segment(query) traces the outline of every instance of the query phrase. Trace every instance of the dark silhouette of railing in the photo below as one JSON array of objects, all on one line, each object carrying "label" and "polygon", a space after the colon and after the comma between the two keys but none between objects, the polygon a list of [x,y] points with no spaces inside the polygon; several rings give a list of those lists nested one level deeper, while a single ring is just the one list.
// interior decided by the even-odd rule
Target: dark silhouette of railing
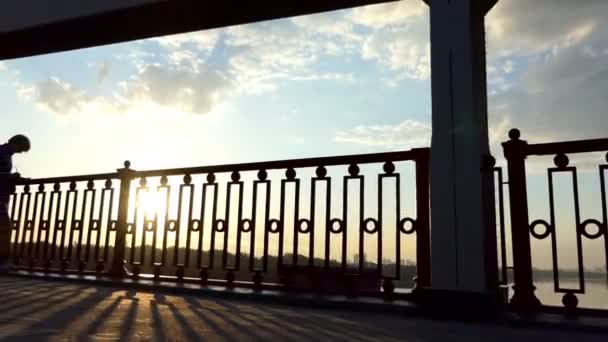
[{"label": "dark silhouette of railing", "polygon": [[[520,138],[520,133],[516,128],[509,132],[510,141],[503,143],[504,152],[508,165],[508,169],[513,256],[514,296],[511,300],[511,305],[515,310],[525,313],[533,313],[541,310],[541,301],[536,297],[533,276],[530,236],[540,240],[550,238],[554,287],[555,293],[564,293],[562,300],[565,310],[569,314],[577,313],[578,299],[575,294],[585,294],[585,281],[583,259],[583,238],[592,240],[603,237],[606,256],[608,262],[608,224],[606,194],[606,174],[608,164],[597,165],[600,177],[602,221],[595,219],[585,219],[581,218],[576,166],[569,166],[568,154],[572,154],[608,151],[608,139],[600,139],[538,144],[529,144]],[[571,175],[574,198],[574,214],[576,238],[577,276],[578,288],[565,288],[560,285],[556,229],[554,185],[554,176],[558,173],[567,173]],[[529,214],[526,176],[526,157],[543,155],[554,155],[554,167],[547,168],[549,196],[548,200],[550,213],[549,221],[538,219],[530,220]],[[597,232],[589,232],[588,227],[592,225],[596,226]],[[608,161],[608,153],[605,160]],[[608,276],[608,265],[606,272]]]},{"label": "dark silhouette of railing", "polygon": [[[227,286],[250,286],[257,289],[268,287],[292,288],[394,297],[396,288],[408,283],[403,277],[415,272],[417,287],[430,285],[429,188],[428,177],[429,148],[408,151],[240,164],[143,171],[132,170],[128,161],[116,173],[43,179],[20,179],[12,198],[13,241],[11,253],[18,268],[48,272],[108,275],[114,277],[145,277],[147,272],[156,279],[223,284]],[[413,162],[415,166],[416,218],[404,217],[401,209],[401,175],[395,167],[399,162]],[[404,235],[416,235],[416,269],[402,263],[401,239]],[[366,176],[360,168],[367,164],[382,165],[382,171],[374,173],[377,194],[364,193]],[[159,195],[154,212],[146,212],[141,199],[152,190]],[[298,170],[310,171],[310,197],[301,198],[301,177]],[[376,254],[369,261],[364,242],[372,236],[377,240]],[[339,176],[342,182],[342,193],[332,193],[332,180]],[[364,217],[368,205],[377,205],[378,217]],[[301,207],[302,198],[310,207],[310,214],[304,218]],[[339,240],[339,257],[333,258],[332,241]],[[341,204],[341,217],[331,217],[332,207]],[[280,185],[279,196],[272,196],[273,183]],[[393,236],[383,238],[388,226],[394,227]],[[280,208],[278,217],[271,217],[271,206]],[[352,205],[358,207],[358,215],[350,215]],[[394,254],[394,261],[386,262],[385,254]],[[246,200],[244,193],[246,186],[253,194]],[[272,176],[278,172],[285,172],[279,180]],[[293,242],[288,245],[287,233],[293,235]],[[352,262],[347,255],[358,250]],[[382,217],[387,210],[391,210],[391,218]],[[351,190],[358,190],[358,196],[349,195]],[[270,255],[270,249],[278,249],[276,255]],[[226,196],[219,196],[221,186]],[[201,210],[194,210],[198,202]],[[300,242],[308,238],[306,246]]]}]

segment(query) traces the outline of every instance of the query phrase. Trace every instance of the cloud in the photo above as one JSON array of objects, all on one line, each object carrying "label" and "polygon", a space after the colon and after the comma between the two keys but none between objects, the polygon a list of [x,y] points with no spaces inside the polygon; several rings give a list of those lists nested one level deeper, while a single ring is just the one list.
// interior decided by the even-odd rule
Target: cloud
[{"label": "cloud", "polygon": [[400,81],[405,79],[426,80],[430,77],[430,40],[428,7],[421,1],[400,1],[392,3],[362,7],[354,9],[348,18],[355,24],[362,26],[371,31],[365,37],[360,49],[361,56],[364,60],[373,61],[387,69],[388,85],[395,85]]},{"label": "cloud", "polygon": [[375,61],[389,69],[392,74],[389,78],[393,81],[399,81],[407,78],[419,80],[427,80],[430,76],[430,44],[428,36],[428,27],[421,27],[425,25],[410,25],[406,27],[395,28],[377,31],[366,38],[362,48],[362,59]]},{"label": "cloud", "polygon": [[200,52],[203,51],[208,52],[214,49],[220,38],[220,30],[204,30],[202,31],[173,35],[155,38],[150,39],[156,42],[165,48],[172,50],[194,49]]},{"label": "cloud", "polygon": [[411,20],[428,14],[427,6],[421,1],[415,1],[410,0],[406,1],[401,1],[390,3],[360,7],[356,8],[352,11],[351,19],[354,23],[375,28],[381,28],[392,25],[399,25],[407,23]]},{"label": "cloud", "polygon": [[315,36],[321,36],[338,38],[347,41],[360,41],[362,38],[360,34],[354,32],[354,25],[343,17],[341,14],[343,12],[337,12],[340,14],[319,14],[296,17],[291,20],[298,28],[306,30],[309,33]]},{"label": "cloud", "polygon": [[6,71],[7,69],[7,67],[5,63],[1,61],[0,62],[0,71]]},{"label": "cloud", "polygon": [[564,0],[540,1],[513,0],[509,1],[500,1],[488,15],[486,22],[490,55],[519,53],[517,54],[531,55],[552,50],[566,48],[588,38],[594,32],[601,32],[602,40],[607,36],[605,14],[608,10],[608,2],[601,0],[588,0],[583,3],[576,1]]},{"label": "cloud", "polygon": [[215,105],[221,101],[224,95],[231,87],[231,82],[218,71],[200,66],[197,72],[176,68],[157,65],[148,65],[135,76],[124,84],[126,98],[131,102],[150,102],[161,106],[174,108],[184,112],[198,114],[205,114],[211,111]]},{"label": "cloud", "polygon": [[425,123],[413,120],[406,120],[396,125],[361,125],[346,131],[341,131],[336,134],[335,140],[338,142],[355,144],[382,148],[395,149],[407,149],[419,147],[428,147],[430,144],[431,130],[431,126]]},{"label": "cloud", "polygon": [[[488,51],[494,71],[489,68],[489,82],[499,84],[504,88],[491,93],[489,100],[491,122],[507,118],[513,127],[521,128],[523,136],[531,142],[582,139],[605,137],[608,130],[608,99],[605,95],[608,90],[608,23],[603,14],[608,11],[608,1],[586,1],[584,5],[575,1],[555,0],[550,2],[514,0],[500,2],[488,16]],[[503,61],[511,61],[511,65]]]},{"label": "cloud", "polygon": [[32,100],[40,107],[50,112],[62,115],[66,115],[79,110],[89,99],[84,93],[69,83],[63,81],[55,77],[52,77],[45,80],[41,81],[30,87],[19,87],[17,90],[19,96],[24,99]]},{"label": "cloud", "polygon": [[199,65],[197,71],[182,68],[178,65],[147,65],[122,84],[116,92],[108,95],[92,95],[81,89],[56,77],[52,77],[29,86],[19,86],[16,91],[21,98],[32,101],[40,108],[48,112],[60,115],[65,115],[88,112],[105,113],[124,113],[135,108],[139,108],[143,105],[151,105],[187,113],[200,114],[207,114],[218,104],[222,101],[227,92],[232,88],[231,82],[219,72]]}]

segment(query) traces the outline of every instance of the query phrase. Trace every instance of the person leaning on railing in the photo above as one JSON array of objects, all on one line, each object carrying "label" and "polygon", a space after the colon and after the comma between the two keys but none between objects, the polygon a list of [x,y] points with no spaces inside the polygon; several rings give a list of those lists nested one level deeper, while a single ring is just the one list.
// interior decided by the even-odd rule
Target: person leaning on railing
[{"label": "person leaning on railing", "polygon": [[8,211],[8,204],[13,187],[13,182],[21,176],[17,173],[11,173],[12,169],[12,156],[17,153],[21,153],[29,151],[31,146],[30,141],[25,135],[15,135],[5,144],[0,145],[0,273],[6,273],[9,269],[10,265],[9,260],[9,255],[11,231],[11,222]]}]

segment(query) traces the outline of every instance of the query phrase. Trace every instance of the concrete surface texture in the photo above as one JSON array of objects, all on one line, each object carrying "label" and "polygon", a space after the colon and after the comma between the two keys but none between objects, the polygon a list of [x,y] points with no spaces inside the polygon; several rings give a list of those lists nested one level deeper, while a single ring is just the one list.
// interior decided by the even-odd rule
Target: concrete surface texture
[{"label": "concrete surface texture", "polygon": [[581,332],[523,328],[513,328],[488,324],[471,324],[455,322],[432,321],[392,314],[380,314],[297,308],[231,300],[213,299],[196,296],[180,296],[156,293],[137,292],[116,287],[97,287],[72,283],[52,282],[12,277],[0,277],[0,340],[5,341],[193,341],[422,341],[570,341],[607,341],[608,337]]}]

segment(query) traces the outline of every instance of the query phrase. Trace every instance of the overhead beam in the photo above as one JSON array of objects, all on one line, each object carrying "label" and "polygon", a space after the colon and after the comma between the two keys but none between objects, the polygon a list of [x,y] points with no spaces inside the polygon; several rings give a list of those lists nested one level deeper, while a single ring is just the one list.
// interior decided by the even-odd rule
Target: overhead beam
[{"label": "overhead beam", "polygon": [[[149,1],[139,5],[93,14],[88,14],[54,22],[0,33],[0,60],[11,59],[117,43],[147,38],[270,20],[337,10],[374,4],[390,2],[397,0],[321,0],[291,1],[280,0],[243,1],[160,0],[162,1]],[[77,1],[75,6],[82,2]]]}]

